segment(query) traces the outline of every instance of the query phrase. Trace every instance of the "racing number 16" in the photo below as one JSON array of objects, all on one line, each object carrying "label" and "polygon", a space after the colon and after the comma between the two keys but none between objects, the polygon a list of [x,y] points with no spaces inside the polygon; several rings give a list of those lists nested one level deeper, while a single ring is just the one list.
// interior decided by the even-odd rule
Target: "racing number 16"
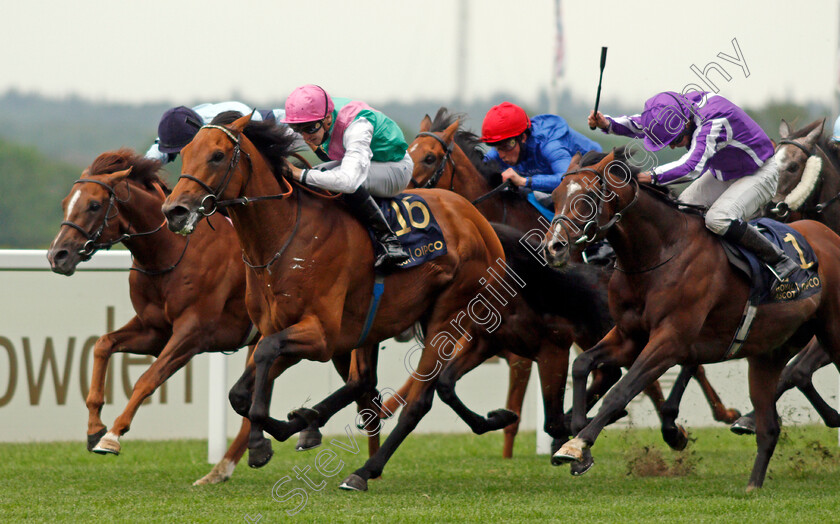
[{"label": "racing number 16", "polygon": [[[430,212],[425,204],[420,201],[410,201],[410,197],[404,197],[403,201],[406,207],[409,221],[411,225],[418,229],[422,229],[429,225],[430,219]],[[401,228],[395,232],[395,236],[400,236],[409,232],[411,228],[407,223],[401,212],[400,208],[396,201],[392,200],[391,204],[396,214],[397,220]],[[413,217],[413,209],[420,209],[422,216],[422,220],[418,221]]]}]

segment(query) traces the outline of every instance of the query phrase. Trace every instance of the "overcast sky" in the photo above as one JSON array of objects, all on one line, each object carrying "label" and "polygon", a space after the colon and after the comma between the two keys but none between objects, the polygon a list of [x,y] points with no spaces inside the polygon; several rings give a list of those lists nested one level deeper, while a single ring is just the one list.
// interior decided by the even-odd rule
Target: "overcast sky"
[{"label": "overcast sky", "polygon": [[[225,100],[235,93],[250,104],[283,99],[296,85],[317,82],[334,96],[347,96],[379,103],[461,95],[466,99],[508,91],[528,103],[551,85],[555,27],[553,0],[240,0],[236,2],[214,0],[74,1],[25,0],[5,3],[0,21],[0,47],[4,56],[0,92],[10,88],[54,96],[73,94],[96,101],[182,103]],[[731,81],[712,71],[711,78],[724,96],[749,107],[772,99],[831,103],[837,81],[838,2],[821,0],[798,3],[780,0],[677,2],[661,0],[647,2],[563,0],[566,73],[558,85],[576,97],[594,101],[601,45],[609,47],[602,99],[605,112],[614,101],[639,105],[654,92],[700,82],[689,67],[704,69],[711,61],[723,66]],[[736,39],[749,72],[716,56],[721,53],[737,58],[732,40]],[[466,70],[460,81],[456,69],[466,55]],[[462,55],[457,34],[466,30]],[[465,5],[466,17],[459,17],[459,6]]]}]

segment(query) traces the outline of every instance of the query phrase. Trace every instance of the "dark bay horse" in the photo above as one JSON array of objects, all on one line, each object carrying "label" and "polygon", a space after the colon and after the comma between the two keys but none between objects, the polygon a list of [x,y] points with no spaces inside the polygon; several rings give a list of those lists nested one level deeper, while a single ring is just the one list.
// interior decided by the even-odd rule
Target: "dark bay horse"
[{"label": "dark bay horse", "polygon": [[[450,189],[470,200],[492,222],[499,222],[523,231],[545,231],[545,226],[540,223],[540,214],[521,194],[514,191],[498,191],[503,182],[498,170],[484,162],[477,135],[459,128],[461,115],[449,113],[445,108],[440,108],[433,122],[427,114],[420,126],[421,132],[409,146],[409,152],[415,163],[413,178],[415,185],[420,187],[429,186]],[[661,411],[664,399],[660,385],[656,382],[645,390],[663,421],[663,429],[670,445],[681,449],[685,444],[684,434],[673,422],[677,414],[663,418]],[[726,408],[706,378],[701,366],[695,376],[711,406],[715,420],[730,423],[741,415],[735,410]],[[541,375],[565,377],[568,364],[569,342],[554,358],[543,352],[539,363]],[[587,397],[596,400],[620,377],[620,369],[604,370],[610,375],[597,377]],[[571,335],[569,322],[565,319],[566,331],[557,339],[572,339],[580,348],[587,349],[593,345],[591,339],[576,339]],[[524,341],[508,339],[506,344],[494,343],[495,348],[528,348]],[[605,291],[610,273],[600,268],[593,268],[600,275],[598,286]],[[557,388],[542,381],[544,399],[555,394]],[[512,445],[515,432],[509,426],[506,430],[505,452]],[[523,397],[531,367],[528,362],[528,372],[520,386]],[[513,366],[518,360],[511,360],[511,374],[525,375]],[[508,407],[519,413],[516,404],[511,404],[509,395]],[[548,315],[550,311],[536,307],[540,315]],[[523,350],[534,355],[536,347]],[[526,316],[520,313],[517,317],[527,323]],[[511,390],[516,386],[512,377]],[[521,411],[521,395],[518,406]],[[601,306],[606,308],[606,303],[601,302]],[[510,355],[517,355],[508,349]],[[546,425],[550,424],[547,416]]]},{"label": "dark bay horse", "polygon": [[[647,385],[672,366],[724,361],[748,299],[750,283],[730,266],[718,238],[706,231],[701,217],[683,212],[660,188],[639,183],[624,161],[623,150],[616,150],[595,164],[570,171],[553,195],[557,212],[554,224],[545,241],[548,261],[561,266],[568,260],[570,249],[578,249],[590,239],[606,236],[619,257],[609,286],[610,308],[616,325],[600,343],[576,359],[573,366],[574,394],[573,428],[578,434],[553,456],[557,463],[579,460],[586,449],[592,446],[603,427]],[[815,334],[837,365],[840,360],[840,238],[823,224],[804,220],[791,225],[808,240],[817,257],[822,288],[817,294],[789,303],[773,303],[759,307],[749,337],[734,357],[748,358],[750,395],[756,414],[757,455],[747,489],[760,488],[780,433],[775,404],[775,391],[779,376],[789,357]],[[600,363],[630,364],[630,370],[607,395],[598,413],[588,425],[583,410],[583,390],[588,372]]]},{"label": "dark bay horse", "polygon": [[[220,215],[200,224],[192,238],[186,239],[167,230],[161,207],[170,190],[159,174],[160,164],[126,149],[101,154],[75,183],[63,203],[64,221],[48,252],[52,271],[72,276],[78,264],[89,259],[98,251],[122,243],[131,251],[134,262],[129,279],[130,295],[136,314],[126,325],[101,337],[95,345],[93,371],[86,403],[89,411],[88,432],[88,451],[120,454],[119,438],[129,430],[133,418],[143,401],[196,354],[206,352],[233,351],[257,339],[245,307],[245,268],[233,226]],[[105,374],[111,357],[117,351],[158,357],[136,382],[129,403],[108,432],[100,417],[104,399]],[[198,480],[196,484],[217,483],[228,479],[246,450],[250,424],[244,417],[240,431],[222,459],[208,475]],[[349,370],[349,359],[335,366],[346,379]]]},{"label": "dark bay horse", "polygon": [[[776,193],[764,212],[766,216],[782,221],[807,219],[822,222],[834,231],[840,234],[840,165],[833,145],[823,135],[824,119],[819,119],[801,129],[793,131],[786,121],[782,121],[779,128],[781,139],[777,145],[775,157],[778,163],[780,174]],[[840,413],[824,400],[814,387],[812,377],[815,372],[831,363],[830,357],[822,348],[815,338],[783,369],[776,395],[777,400],[787,391],[795,387],[803,393],[828,427],[840,427]],[[754,434],[755,423],[753,413],[749,413],[732,424],[732,431],[738,434]]]},{"label": "dark bay horse", "polygon": [[[342,489],[367,490],[367,480],[380,474],[387,460],[431,406],[438,374],[447,360],[469,354],[469,333],[475,321],[466,312],[485,286],[494,284],[505,254],[489,223],[465,199],[449,191],[427,190],[421,194],[444,234],[448,252],[427,263],[387,275],[379,308],[365,340],[361,340],[374,285],[373,250],[367,231],[339,203],[305,191],[287,180],[291,175],[286,159],[293,139],[245,116],[226,126],[204,126],[183,150],[182,176],[163,206],[170,230],[190,235],[202,218],[219,206],[227,206],[247,262],[255,270],[247,273],[247,309],[262,335],[246,372],[229,393],[234,410],[250,419],[249,465],[260,468],[270,460],[273,450],[263,431],[282,441],[317,420],[320,426],[339,410],[376,385],[376,363],[379,341],[397,335],[419,320],[425,326],[426,343],[414,374],[421,379],[412,385],[397,424],[379,450],[365,464],[342,482]],[[325,361],[352,352],[353,363],[347,383],[312,409],[296,409],[285,422],[269,417],[272,382],[282,371],[301,360]]]}]

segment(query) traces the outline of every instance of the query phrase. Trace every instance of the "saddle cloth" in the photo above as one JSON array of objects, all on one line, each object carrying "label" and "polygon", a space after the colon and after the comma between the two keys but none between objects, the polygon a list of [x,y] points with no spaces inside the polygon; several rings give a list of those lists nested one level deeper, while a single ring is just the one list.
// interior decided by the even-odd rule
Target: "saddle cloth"
[{"label": "saddle cloth", "polygon": [[[404,248],[412,257],[399,268],[410,268],[434,259],[446,253],[447,249],[444,237],[441,229],[424,199],[418,195],[402,193],[391,198],[375,198],[389,224]],[[374,236],[371,232],[371,239],[375,242]]]},{"label": "saddle cloth", "polygon": [[818,265],[814,251],[802,235],[787,225],[767,218],[750,221],[767,238],[782,248],[789,257],[800,265],[800,269],[794,272],[786,281],[776,284],[776,279],[766,266],[750,251],[722,239],[724,249],[731,264],[745,274],[751,283],[750,301],[756,305],[778,302],[785,302],[803,299],[812,296],[821,290],[821,282],[817,271]]}]

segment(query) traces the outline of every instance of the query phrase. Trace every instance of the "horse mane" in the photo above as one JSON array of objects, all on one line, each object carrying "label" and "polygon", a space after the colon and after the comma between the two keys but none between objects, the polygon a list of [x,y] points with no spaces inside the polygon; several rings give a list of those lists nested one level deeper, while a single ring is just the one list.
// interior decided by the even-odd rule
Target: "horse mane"
[{"label": "horse mane", "polygon": [[[702,215],[703,211],[695,207],[685,207],[686,204],[679,202],[672,192],[669,187],[665,186],[638,182],[637,176],[641,171],[638,167],[627,161],[626,149],[624,145],[613,150],[616,159],[626,167],[637,182],[640,189],[645,191],[656,199],[677,210],[685,213],[697,215]],[[590,167],[601,162],[610,153],[603,153],[595,151],[588,151],[581,159],[580,166],[585,167]],[[620,169],[617,165],[614,169]],[[617,175],[623,177],[623,174]]]},{"label": "horse mane", "polygon": [[[501,170],[497,164],[485,161],[485,153],[478,135],[464,129],[460,125],[453,138],[455,143],[465,154],[476,169],[486,180],[491,187],[497,187],[502,183]],[[433,121],[430,131],[435,132],[442,132],[457,120],[462,122],[467,118],[465,113],[450,113],[446,107],[441,107],[437,112]]]},{"label": "horse mane", "polygon": [[[274,175],[278,179],[289,174],[285,158],[294,151],[295,134],[286,132],[288,128],[279,126],[273,121],[259,121],[251,120],[246,126],[243,133],[254,145],[263,156],[270,166]],[[225,111],[216,116],[212,121],[211,125],[227,125],[244,115],[236,111]]]},{"label": "horse mane", "polygon": [[606,286],[602,285],[600,280],[604,272],[602,268],[580,264],[571,264],[562,271],[556,270],[535,260],[534,253],[541,252],[538,243],[528,238],[531,253],[520,243],[524,233],[504,224],[493,223],[492,225],[503,246],[507,265],[527,284],[521,291],[525,300],[537,313],[558,315],[567,319],[576,326],[581,327],[597,337],[603,336],[612,327],[612,320],[609,313]]},{"label": "horse mane", "polygon": [[130,148],[122,148],[115,151],[111,151],[100,154],[87,169],[89,176],[105,175],[133,168],[127,179],[135,181],[149,189],[154,191],[154,185],[159,184],[166,195],[170,194],[171,190],[167,184],[159,175],[162,165],[160,161],[139,155]]}]

